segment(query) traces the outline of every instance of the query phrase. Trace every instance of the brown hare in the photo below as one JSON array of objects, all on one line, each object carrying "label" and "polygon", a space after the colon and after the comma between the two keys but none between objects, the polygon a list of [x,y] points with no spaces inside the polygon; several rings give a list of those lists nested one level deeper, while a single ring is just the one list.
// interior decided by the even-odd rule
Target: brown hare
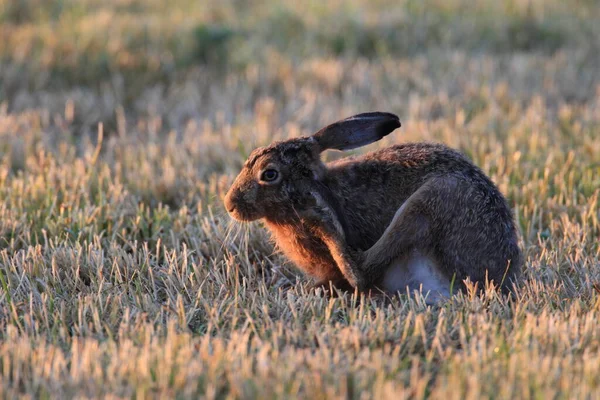
[{"label": "brown hare", "polygon": [[400,144],[356,157],[350,157],[326,164],[320,160],[320,153],[327,149],[348,150],[377,141],[401,126],[398,117],[391,113],[375,112],[361,114],[333,123],[311,136],[286,140],[253,151],[225,197],[225,207],[232,217],[242,222],[263,219],[279,247],[303,271],[317,279],[317,284],[342,288],[354,287],[361,291],[377,289],[390,293],[421,290],[431,303],[449,295],[453,287],[460,288],[467,279],[481,287],[487,279],[507,292],[520,275],[521,257],[514,220],[506,200],[489,178],[462,154],[441,144],[423,143]]}]

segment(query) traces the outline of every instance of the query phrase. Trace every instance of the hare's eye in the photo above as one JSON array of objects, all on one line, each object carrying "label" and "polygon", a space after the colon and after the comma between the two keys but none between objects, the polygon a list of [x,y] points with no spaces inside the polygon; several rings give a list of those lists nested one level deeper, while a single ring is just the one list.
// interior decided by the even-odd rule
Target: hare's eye
[{"label": "hare's eye", "polygon": [[272,182],[276,180],[278,176],[278,172],[276,170],[272,169],[268,169],[264,171],[261,176],[261,180],[267,182]]}]

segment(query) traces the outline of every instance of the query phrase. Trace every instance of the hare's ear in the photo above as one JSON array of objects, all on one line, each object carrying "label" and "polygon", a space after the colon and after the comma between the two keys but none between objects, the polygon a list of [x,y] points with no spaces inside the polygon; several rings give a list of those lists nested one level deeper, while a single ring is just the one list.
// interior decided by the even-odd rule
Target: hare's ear
[{"label": "hare's ear", "polygon": [[317,142],[321,151],[329,149],[346,150],[357,148],[374,142],[379,140],[401,126],[399,119],[396,115],[390,113],[378,112],[370,112],[356,115],[336,122],[320,130],[312,136]]}]

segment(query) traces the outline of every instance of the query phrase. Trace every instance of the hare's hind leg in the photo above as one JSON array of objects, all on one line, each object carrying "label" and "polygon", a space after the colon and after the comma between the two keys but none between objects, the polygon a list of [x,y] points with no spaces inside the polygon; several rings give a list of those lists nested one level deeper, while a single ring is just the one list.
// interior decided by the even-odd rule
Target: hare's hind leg
[{"label": "hare's hind leg", "polygon": [[355,251],[348,246],[342,234],[326,229],[321,229],[320,236],[328,247],[336,263],[344,276],[350,284],[362,291],[380,286],[386,272],[393,266],[398,269],[395,274],[400,277],[406,276],[407,282],[415,270],[422,272],[419,268],[409,266],[423,264],[418,262],[408,263],[410,254],[416,249],[424,256],[429,256],[432,240],[431,225],[432,218],[429,201],[432,196],[439,197],[445,195],[439,191],[446,191],[450,189],[444,184],[443,179],[431,179],[410,196],[398,210],[380,239],[369,249],[363,253]]},{"label": "hare's hind leg", "polygon": [[[380,238],[371,248],[364,252],[360,268],[364,284],[368,286],[381,286],[388,291],[405,290],[407,285],[411,290],[418,289],[420,284],[424,293],[428,291],[445,294],[450,292],[450,279],[442,271],[439,264],[442,260],[436,260],[433,256],[433,249],[436,244],[433,231],[436,225],[440,223],[439,211],[436,206],[439,202],[447,202],[451,203],[455,202],[456,183],[453,178],[433,178],[427,182],[409,197],[398,210],[390,223]],[[402,280],[395,280],[392,278],[405,275],[407,280],[401,289],[396,289],[399,284],[403,284]]]}]

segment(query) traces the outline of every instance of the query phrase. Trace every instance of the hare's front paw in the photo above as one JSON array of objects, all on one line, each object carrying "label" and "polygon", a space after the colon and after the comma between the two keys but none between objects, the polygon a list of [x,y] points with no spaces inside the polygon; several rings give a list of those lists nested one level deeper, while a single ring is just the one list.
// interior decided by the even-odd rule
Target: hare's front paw
[{"label": "hare's front paw", "polygon": [[316,235],[323,238],[324,237],[335,238],[338,240],[344,239],[344,232],[342,227],[334,213],[330,210],[326,208],[312,208],[305,210],[298,213],[304,225],[308,228]]},{"label": "hare's front paw", "polygon": [[296,211],[297,215],[303,222],[308,223],[317,223],[323,219],[324,215],[324,213],[313,207],[310,208],[298,210]]}]

